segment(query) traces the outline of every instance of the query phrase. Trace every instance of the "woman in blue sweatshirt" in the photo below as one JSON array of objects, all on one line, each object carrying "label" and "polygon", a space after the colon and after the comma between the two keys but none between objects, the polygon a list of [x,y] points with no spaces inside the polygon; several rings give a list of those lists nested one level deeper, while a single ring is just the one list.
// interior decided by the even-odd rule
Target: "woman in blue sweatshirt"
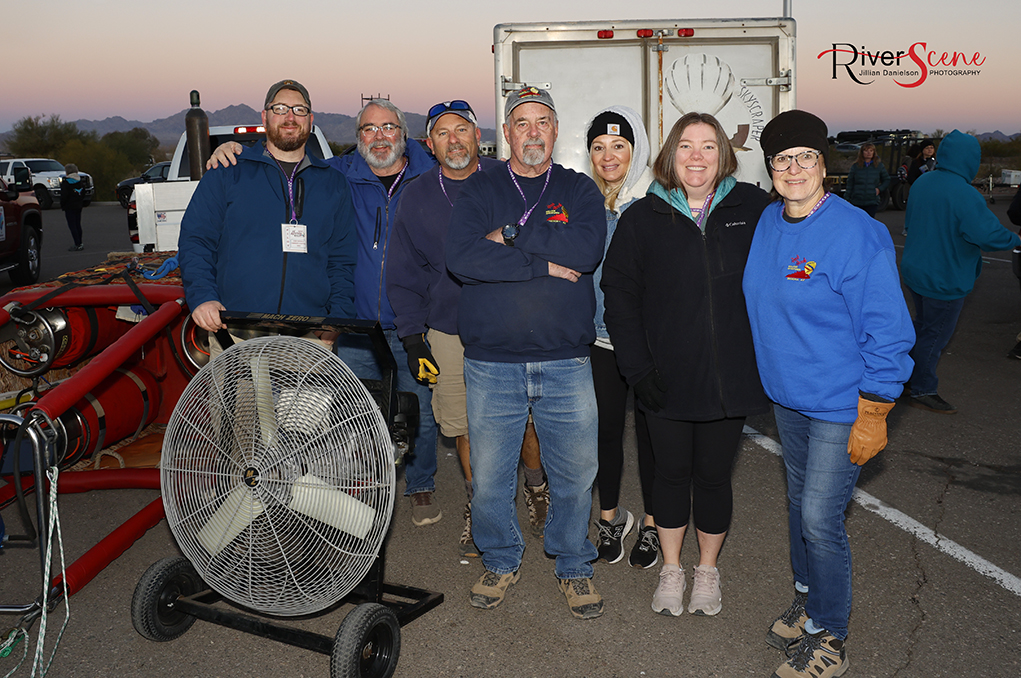
[{"label": "woman in blue sweatshirt", "polygon": [[780,114],[765,127],[759,140],[779,199],[767,207],[760,218],[749,253],[743,283],[759,371],[766,394],[772,400],[787,473],[791,561],[796,589],[793,604],[768,630],[767,643],[791,655],[773,676],[780,678],[841,676],[848,668],[844,646],[851,604],[851,555],[843,518],[863,464],[886,445],[886,416],[910,374],[914,333],[899,282],[892,239],[884,226],[825,189],[827,138],[826,123],[810,113],[794,110]]}]

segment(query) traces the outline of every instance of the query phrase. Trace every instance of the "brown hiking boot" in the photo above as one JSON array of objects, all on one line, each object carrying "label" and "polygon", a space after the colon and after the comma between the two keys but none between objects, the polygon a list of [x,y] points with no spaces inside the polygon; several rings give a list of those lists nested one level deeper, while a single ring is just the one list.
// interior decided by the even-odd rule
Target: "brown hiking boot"
[{"label": "brown hiking boot", "polygon": [[575,617],[581,619],[593,619],[603,615],[603,599],[596,591],[590,578],[581,578],[577,579],[558,579],[559,587],[566,597],[571,613]]},{"label": "brown hiking boot", "polygon": [[510,586],[519,580],[519,571],[502,575],[486,570],[482,577],[472,586],[470,600],[472,606],[482,609],[493,609],[502,603]]}]

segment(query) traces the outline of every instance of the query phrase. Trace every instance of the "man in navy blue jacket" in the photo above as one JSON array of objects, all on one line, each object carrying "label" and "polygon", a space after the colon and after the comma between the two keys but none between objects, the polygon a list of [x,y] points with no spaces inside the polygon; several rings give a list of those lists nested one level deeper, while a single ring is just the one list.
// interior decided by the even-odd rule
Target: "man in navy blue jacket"
[{"label": "man in navy blue jacket", "polygon": [[473,531],[486,571],[472,588],[470,600],[474,607],[489,609],[501,604],[510,585],[517,581],[524,546],[514,507],[518,452],[529,412],[533,417],[549,485],[550,507],[544,534],[544,550],[556,559],[556,576],[574,617],[587,619],[601,616],[604,604],[591,582],[597,550],[587,538],[593,484],[597,469],[597,414],[589,356],[595,338],[593,273],[602,256],[607,231],[602,195],[590,178],[551,162],[558,129],[553,100],[545,90],[527,87],[506,99],[504,134],[512,153],[508,164],[469,177],[453,207],[446,250],[448,268],[464,282],[457,321],[463,345],[474,494],[472,502]]},{"label": "man in navy blue jacket", "polygon": [[[358,252],[355,276],[355,307],[357,319],[379,321],[398,366],[407,361],[407,353],[398,336],[394,320],[395,315],[387,293],[387,282],[391,234],[399,203],[406,187],[412,179],[435,168],[434,161],[418,142],[409,138],[407,122],[402,111],[386,99],[372,99],[357,115],[357,152],[329,159],[328,163],[347,177],[351,185],[358,230]],[[437,522],[443,517],[440,507],[434,500],[437,432],[432,410],[430,389],[401,368],[398,372],[398,389],[416,394],[419,402],[419,420],[411,452],[405,460],[406,495],[410,498],[413,524],[423,526]],[[375,354],[365,335],[342,335],[335,344],[337,353],[359,378],[380,378]]]},{"label": "man in navy blue jacket", "polygon": [[265,143],[245,148],[235,165],[209,172],[201,179],[183,219],[179,240],[179,259],[187,302],[197,325],[211,332],[225,327],[219,316],[222,310],[300,315],[349,317],[353,311],[353,283],[356,237],[350,191],[347,180],[304,150],[313,121],[307,90],[298,82],[286,79],[270,87],[261,119],[267,131]]},{"label": "man in navy blue jacket", "polygon": [[[396,362],[400,364],[407,360],[407,354],[395,330],[394,313],[387,295],[387,276],[390,236],[398,205],[404,189],[412,179],[435,167],[434,159],[415,141],[408,142],[408,128],[404,114],[387,99],[372,99],[357,115],[357,152],[329,159],[327,163],[349,180],[357,233],[357,259],[354,282],[354,318],[380,322]],[[405,459],[406,496],[410,498],[414,525],[422,526],[440,521],[442,513],[434,500],[436,461],[436,426],[432,412],[430,390],[403,370],[398,370],[398,390],[417,394],[419,405],[419,420],[411,452]],[[370,342],[364,335],[347,334],[339,336],[334,344],[337,353],[360,379],[380,379],[380,369]],[[233,163],[239,147],[229,141],[214,152],[210,164]]]}]

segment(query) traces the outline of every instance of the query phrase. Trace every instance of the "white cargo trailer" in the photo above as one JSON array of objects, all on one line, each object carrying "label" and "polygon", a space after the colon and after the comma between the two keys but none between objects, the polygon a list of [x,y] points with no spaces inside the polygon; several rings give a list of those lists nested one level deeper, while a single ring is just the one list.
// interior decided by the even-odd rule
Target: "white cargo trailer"
[{"label": "white cargo trailer", "polygon": [[758,138],[764,125],[778,113],[795,108],[796,82],[795,21],[791,18],[762,18],[754,19],[721,19],[594,21],[555,24],[535,23],[507,23],[494,27],[494,54],[496,87],[497,157],[510,156],[502,131],[505,96],[526,84],[549,89],[556,104],[560,130],[553,160],[579,171],[590,173],[585,137],[586,125],[595,113],[610,105],[626,105],[643,115],[654,158],[674,122],[688,111],[713,113],[728,132],[739,159],[738,179],[769,188],[771,184],[762,159]]}]

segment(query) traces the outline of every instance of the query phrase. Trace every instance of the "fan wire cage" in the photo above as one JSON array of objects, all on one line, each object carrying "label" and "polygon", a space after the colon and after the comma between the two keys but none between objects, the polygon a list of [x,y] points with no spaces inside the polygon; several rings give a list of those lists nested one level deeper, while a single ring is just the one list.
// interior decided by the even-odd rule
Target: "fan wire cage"
[{"label": "fan wire cage", "polygon": [[161,468],[161,487],[168,521],[182,551],[210,587],[231,601],[266,614],[293,616],[321,611],[342,599],[364,578],[379,551],[392,515],[395,478],[392,442],[381,413],[366,388],[339,358],[319,344],[300,338],[282,336],[251,339],[231,347],[200,370],[190,382],[174,410],[166,433]]}]

